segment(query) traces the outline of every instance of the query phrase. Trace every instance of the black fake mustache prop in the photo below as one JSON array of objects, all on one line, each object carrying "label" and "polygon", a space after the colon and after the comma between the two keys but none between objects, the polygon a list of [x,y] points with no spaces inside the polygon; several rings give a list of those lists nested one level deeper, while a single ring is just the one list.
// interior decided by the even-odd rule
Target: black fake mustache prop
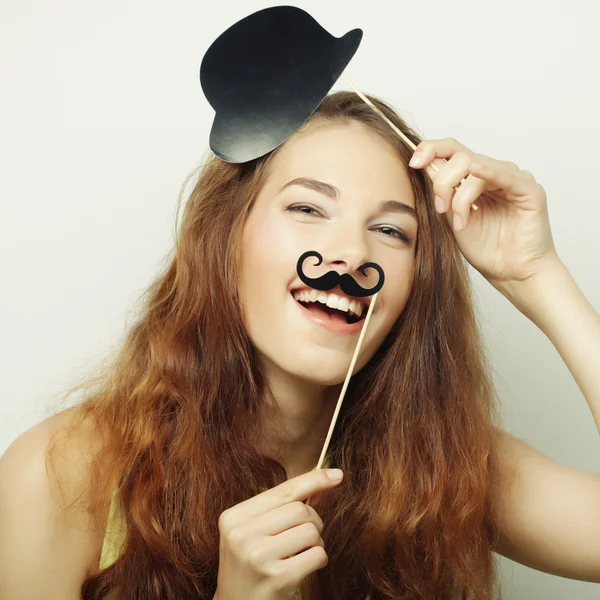
[{"label": "black fake mustache prop", "polygon": [[366,269],[371,268],[375,269],[379,275],[379,280],[377,284],[370,288],[364,288],[358,284],[350,274],[346,273],[341,274],[336,271],[330,271],[320,277],[314,278],[310,278],[303,273],[303,264],[306,258],[313,256],[318,258],[317,266],[322,263],[322,257],[317,251],[307,251],[299,257],[296,268],[299,277],[305,284],[315,289],[323,291],[327,291],[339,286],[343,292],[350,296],[359,297],[366,297],[374,294],[382,288],[385,278],[383,269],[377,263],[371,262],[365,263],[359,267],[359,271],[366,276]]}]

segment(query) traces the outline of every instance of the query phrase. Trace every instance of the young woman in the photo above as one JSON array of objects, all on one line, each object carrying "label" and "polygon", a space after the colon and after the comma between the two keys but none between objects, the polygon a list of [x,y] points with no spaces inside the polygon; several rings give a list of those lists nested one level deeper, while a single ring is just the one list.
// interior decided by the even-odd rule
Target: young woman
[{"label": "young woman", "polygon": [[[339,92],[327,96],[302,129],[273,153],[246,165],[229,164],[213,157],[204,165],[186,205],[172,262],[149,289],[144,310],[115,360],[85,387],[83,401],[27,431],[9,447],[0,464],[0,598],[31,600],[57,598],[281,600],[300,595],[306,599],[417,599],[492,598],[497,594],[494,551],[546,572],[600,583],[600,475],[557,464],[499,428],[495,394],[475,319],[465,259],[548,335],[568,365],[600,426],[600,387],[595,367],[600,361],[600,320],[558,257],[551,237],[544,190],[526,170],[473,152],[453,139],[421,141],[389,106],[373,98],[378,107],[419,146],[414,156],[388,125],[353,93]],[[348,273],[369,287],[357,268],[368,260],[380,264],[386,275],[329,448],[327,465],[343,470],[343,479],[331,479],[317,463],[367,308],[337,289],[319,296],[299,280],[295,261],[308,249],[323,255],[322,269]],[[433,185],[423,169],[434,160],[440,168]]]}]

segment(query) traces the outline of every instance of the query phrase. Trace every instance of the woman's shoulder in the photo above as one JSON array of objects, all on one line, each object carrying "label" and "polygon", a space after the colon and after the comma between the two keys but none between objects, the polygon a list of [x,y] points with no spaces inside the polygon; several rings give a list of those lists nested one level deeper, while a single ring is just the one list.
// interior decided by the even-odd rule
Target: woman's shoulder
[{"label": "woman's shoulder", "polygon": [[103,540],[106,515],[91,515],[82,503],[89,485],[89,463],[98,448],[99,439],[89,421],[81,420],[75,407],[47,418],[20,435],[8,448],[0,459],[0,561],[9,575],[8,580],[0,584],[0,597],[9,597],[12,590],[23,592],[23,586],[31,586],[31,597],[37,597],[37,586],[45,586],[49,596],[78,597],[81,585],[87,574],[97,569]]}]

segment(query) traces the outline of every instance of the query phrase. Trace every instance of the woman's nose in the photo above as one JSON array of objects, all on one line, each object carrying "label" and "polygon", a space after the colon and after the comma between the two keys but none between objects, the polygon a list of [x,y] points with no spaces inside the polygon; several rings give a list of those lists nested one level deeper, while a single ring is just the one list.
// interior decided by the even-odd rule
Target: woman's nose
[{"label": "woman's nose", "polygon": [[330,231],[324,248],[320,252],[323,257],[323,263],[331,267],[336,267],[336,271],[353,273],[362,265],[370,260],[369,253],[369,249],[365,235],[365,232],[347,226],[336,228],[336,231]]}]

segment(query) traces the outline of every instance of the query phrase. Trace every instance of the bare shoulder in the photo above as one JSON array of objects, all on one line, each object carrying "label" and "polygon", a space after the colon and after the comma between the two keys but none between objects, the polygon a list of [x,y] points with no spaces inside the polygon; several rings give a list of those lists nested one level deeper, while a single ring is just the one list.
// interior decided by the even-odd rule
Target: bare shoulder
[{"label": "bare shoulder", "polygon": [[496,451],[498,468],[495,495],[494,517],[499,526],[500,536],[495,550],[505,556],[530,567],[549,573],[570,578],[600,583],[600,474],[558,463],[526,442],[498,428]]},{"label": "bare shoulder", "polygon": [[[61,434],[69,430],[77,409],[70,409],[40,422],[17,438],[0,458],[0,569],[4,574],[0,581],[0,597],[35,599],[53,597],[79,599],[81,586],[87,574],[97,566],[103,535],[97,524],[77,503],[86,485],[87,464],[98,443],[92,427],[86,424],[80,426],[64,445],[60,443]],[[49,451],[53,447],[52,461],[48,461]]]}]

